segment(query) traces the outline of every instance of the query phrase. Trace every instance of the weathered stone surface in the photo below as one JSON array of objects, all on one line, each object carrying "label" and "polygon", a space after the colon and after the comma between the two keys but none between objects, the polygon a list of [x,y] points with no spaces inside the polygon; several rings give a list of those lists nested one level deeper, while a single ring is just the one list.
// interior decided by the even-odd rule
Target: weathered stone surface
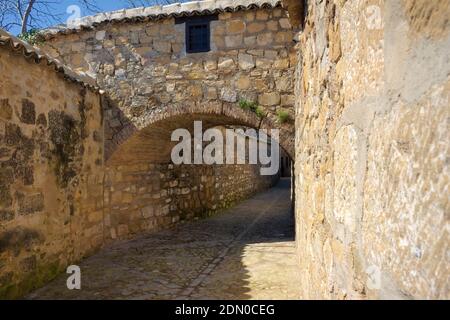
[{"label": "weathered stone surface", "polygon": [[281,105],[285,107],[287,106],[290,107],[294,106],[296,99],[295,100],[295,95],[281,95]]},{"label": "weathered stone surface", "polygon": [[237,101],[237,93],[233,89],[224,87],[226,88],[222,88],[221,93],[221,100],[233,103]]},{"label": "weathered stone surface", "polygon": [[22,102],[21,120],[23,123],[30,124],[35,124],[36,115],[35,106],[33,102],[27,99],[23,99]]},{"label": "weathered stone surface", "polygon": [[16,197],[19,208],[18,212],[22,215],[27,215],[43,211],[44,207],[44,198],[43,194],[27,195],[26,197],[24,194],[20,193],[16,193]]},{"label": "weathered stone surface", "polygon": [[265,24],[260,22],[254,22],[250,24],[249,24],[247,28],[247,29],[249,33],[258,33],[264,30],[265,28]]},{"label": "weathered stone surface", "polygon": [[[74,69],[95,74],[98,82],[111,96],[111,101],[57,76],[43,65],[34,65],[0,47],[0,219],[6,227],[0,231],[0,296],[17,296],[23,290],[53,277],[63,266],[95,250],[108,241],[175,224],[179,221],[211,214],[271,183],[271,178],[255,176],[258,166],[177,167],[152,163],[167,153],[170,146],[164,136],[177,126],[190,126],[191,114],[200,115],[210,123],[248,124],[254,128],[278,117],[279,105],[296,115],[296,129],[291,123],[280,124],[283,146],[290,146],[295,131],[295,196],[298,263],[302,273],[299,288],[303,298],[351,299],[372,298],[449,298],[448,237],[449,188],[448,147],[449,90],[448,29],[449,6],[446,2],[361,0],[355,1],[310,1],[304,29],[296,37],[298,58],[292,47],[294,34],[290,25],[303,27],[304,2],[286,0],[290,21],[282,8],[220,13],[218,21],[212,22],[212,51],[204,54],[185,55],[183,35],[172,18],[146,21],[102,24],[103,32],[96,26],[47,40],[42,46]],[[241,98],[259,102],[267,113],[265,120],[255,119],[235,107]],[[49,270],[36,276],[30,285],[27,275]],[[105,178],[103,174],[104,155],[108,158]],[[31,224],[36,230],[23,228],[22,223]],[[292,80],[296,79],[295,96]]]},{"label": "weathered stone surface", "polygon": [[271,44],[272,44],[273,40],[273,34],[268,32],[269,33],[264,33],[258,34],[257,39],[257,44],[260,46],[267,46]]},{"label": "weathered stone surface", "polygon": [[232,71],[234,68],[234,63],[233,59],[229,58],[220,58],[219,61],[218,66],[219,70],[221,70]]},{"label": "weathered stone surface", "polygon": [[[102,222],[97,222],[97,226],[89,225],[87,217],[103,199],[102,187],[93,188],[95,178],[100,185],[103,169],[97,163],[103,148],[103,138],[96,141],[86,133],[91,130],[101,131],[103,127],[99,94],[86,88],[80,84],[67,80],[44,62],[38,64],[18,54],[11,54],[8,48],[0,46],[0,145],[0,237],[0,298],[18,298],[31,288],[41,285],[55,277],[67,263],[72,263],[101,245],[97,240],[102,231],[94,232],[89,229],[101,227]],[[57,182],[60,176],[67,177],[67,185],[63,186]],[[48,115],[57,115],[61,130],[55,130],[55,118]],[[64,122],[69,113],[72,120],[71,126]],[[76,45],[77,50],[83,47]]]},{"label": "weathered stone surface", "polygon": [[287,59],[278,59],[274,61],[272,65],[274,69],[283,70],[285,70],[289,68],[289,59],[285,58]]},{"label": "weathered stone surface", "polygon": [[15,214],[14,211],[10,210],[0,210],[0,221],[5,222],[13,220],[15,218]]},{"label": "weathered stone surface", "polygon": [[[218,165],[214,166],[200,165],[182,165],[178,166],[170,165],[133,165],[122,164],[109,166],[106,173],[109,183],[105,191],[106,199],[108,205],[106,218],[109,230],[105,233],[114,238],[124,238],[142,231],[154,230],[163,226],[170,226],[181,220],[187,220],[195,217],[208,216],[217,211],[228,207],[232,204],[270,186],[277,181],[277,176],[260,176],[254,165]],[[128,215],[122,215],[125,210]]]},{"label": "weathered stone surface", "polygon": [[[450,140],[447,120],[449,116],[448,100],[450,65],[448,61],[436,64],[448,52],[448,33],[442,33],[442,19],[448,12],[448,5],[422,1],[348,1],[331,3],[317,0],[309,2],[308,15],[304,30],[299,36],[299,76],[296,80],[296,122],[301,130],[296,133],[296,182],[296,206],[297,244],[300,267],[303,271],[300,288],[303,298],[318,299],[448,299],[449,273],[447,257],[449,220],[445,213],[450,210],[447,193],[441,191],[448,189],[449,171],[447,162],[448,144],[441,142]],[[277,87],[283,87],[282,81],[277,81]],[[418,78],[428,80],[416,82]]]},{"label": "weathered stone surface", "polygon": [[236,85],[237,89],[241,90],[245,90],[250,88],[251,86],[251,81],[250,77],[246,76],[242,76],[237,80]]},{"label": "weathered stone surface", "polygon": [[279,25],[280,23],[281,28],[286,29],[290,29],[291,27],[291,23],[290,25],[289,19],[285,18],[279,20]]},{"label": "weathered stone surface", "polygon": [[243,54],[239,54],[238,59],[239,63],[239,67],[243,70],[249,70],[255,67],[255,63],[252,55],[241,53]]},{"label": "weathered stone surface", "polygon": [[36,123],[36,125],[39,125],[43,127],[44,128],[48,127],[47,126],[47,120],[45,114],[41,113],[37,118]]},{"label": "weathered stone surface", "polygon": [[[169,230],[158,230],[132,240],[119,242],[103,249],[92,257],[79,263],[82,273],[82,281],[91,284],[79,290],[66,290],[67,274],[61,274],[56,280],[25,297],[29,299],[188,299],[202,299],[206,298],[223,299],[299,299],[299,278],[298,274],[292,225],[293,216],[289,214],[290,208],[288,181],[284,180],[279,186],[241,203],[219,215],[191,223],[186,223]],[[245,285],[241,282],[243,275],[247,275]],[[124,268],[141,272],[123,272]],[[261,234],[265,235],[265,242],[261,243]],[[147,274],[152,274],[150,281]],[[168,266],[171,271],[166,273]],[[240,237],[244,232],[246,237]],[[150,217],[153,211],[149,210]]]},{"label": "weathered stone surface", "polygon": [[214,87],[208,87],[206,91],[206,95],[207,99],[213,100],[217,99],[217,89]]},{"label": "weathered stone surface", "polygon": [[96,40],[101,41],[105,39],[106,31],[104,30],[100,31],[97,31],[95,35]]},{"label": "weathered stone surface", "polygon": [[204,62],[204,67],[205,71],[212,71],[217,69],[218,65],[217,66],[217,61],[215,60],[208,60]]},{"label": "weathered stone surface", "polygon": [[249,36],[244,38],[244,45],[247,46],[254,46],[256,43],[256,36]]},{"label": "weathered stone surface", "polygon": [[162,53],[170,53],[171,51],[171,45],[169,42],[161,41],[154,41],[153,44],[153,48],[157,51],[161,52]]},{"label": "weathered stone surface", "polygon": [[233,20],[227,22],[227,32],[231,34],[238,33],[242,33],[245,31],[246,25],[244,21],[240,20]]},{"label": "weathered stone surface", "polygon": [[302,1],[292,0],[283,0],[283,7],[288,11],[289,19],[290,24],[296,28],[303,27],[307,9],[307,3]]},{"label": "weathered stone surface", "polygon": [[283,92],[289,92],[292,87],[292,79],[288,77],[283,77],[278,79],[277,79],[275,83],[276,83],[276,87],[278,91]]},{"label": "weathered stone surface", "polygon": [[269,19],[269,16],[270,14],[268,10],[258,10],[256,14],[256,19],[258,20],[262,20],[264,21]]},{"label": "weathered stone surface", "polygon": [[345,126],[339,130],[333,143],[336,149],[334,156],[334,182],[333,217],[337,223],[341,224],[345,233],[350,234],[355,232],[358,211],[359,207],[357,194],[358,194],[357,186],[358,174],[358,138],[356,129],[352,126]]},{"label": "weathered stone surface", "polygon": [[270,93],[265,93],[261,95],[260,95],[258,100],[260,104],[267,106],[274,106],[280,103],[280,94],[276,92],[272,92]]},{"label": "weathered stone surface", "polygon": [[231,35],[225,36],[225,43],[226,47],[231,48],[239,47],[242,46],[243,38],[243,36],[239,34],[240,35]]},{"label": "weathered stone surface", "polygon": [[[410,105],[402,104],[395,106],[387,114],[376,116],[370,137],[367,158],[367,178],[364,187],[364,217],[362,223],[362,242],[364,255],[368,260],[367,264],[372,265],[381,270],[383,278],[388,276],[397,283],[398,291],[387,291],[378,293],[395,296],[400,291],[415,297],[436,298],[448,298],[448,269],[437,267],[446,264],[449,239],[447,231],[448,222],[448,196],[431,190],[446,190],[448,187],[449,167],[441,156],[449,153],[449,146],[441,142],[450,139],[450,134],[445,124],[449,114],[448,105],[450,101],[448,91],[450,80],[443,85],[433,88],[418,101]],[[409,272],[420,268],[422,275]],[[433,129],[433,136],[430,140],[430,125]],[[434,282],[433,287],[428,283],[431,278]],[[391,239],[386,246],[386,239]]]},{"label": "weathered stone surface", "polygon": [[278,28],[279,22],[274,20],[273,20],[268,22],[267,23],[267,29],[271,31],[277,31],[279,27]]},{"label": "weathered stone surface", "polygon": [[10,120],[12,117],[12,108],[10,104],[8,99],[4,99],[0,100],[0,118],[2,118],[6,120]]},{"label": "weathered stone surface", "polygon": [[[59,59],[66,62],[75,69],[83,70],[94,74],[102,89],[110,93],[126,119],[125,121],[114,118],[108,120],[108,145],[105,149],[107,159],[126,140],[125,135],[132,132],[126,130],[123,136],[120,131],[128,120],[137,128],[143,128],[150,120],[169,110],[178,110],[184,104],[191,101],[204,106],[214,103],[214,108],[221,108],[216,104],[224,102],[233,104],[229,107],[238,107],[238,100],[242,98],[256,101],[260,94],[277,90],[275,82],[285,78],[292,78],[295,63],[290,64],[289,59],[295,53],[291,39],[285,43],[278,41],[274,49],[276,34],[281,31],[294,34],[293,30],[281,28],[280,20],[288,18],[286,12],[278,8],[277,15],[272,15],[272,10],[251,9],[220,14],[219,21],[211,21],[211,51],[207,53],[186,54],[185,49],[184,24],[175,24],[175,19],[164,19],[141,22],[128,21],[122,24],[112,24],[81,31],[78,38],[60,34],[42,44],[43,48],[51,52]],[[85,52],[72,51],[72,43],[81,43],[80,38],[92,38],[98,48],[85,47]],[[282,94],[293,95],[293,81],[284,83]],[[275,109],[268,109],[269,117],[277,126]],[[236,91],[236,94],[221,95],[224,87]],[[292,133],[293,122],[283,126],[283,129]],[[292,104],[284,104],[288,108],[293,108]],[[289,134],[282,134],[286,141]],[[100,31],[105,31],[105,35],[101,34],[96,35]],[[288,144],[293,144],[292,138]]]},{"label": "weathered stone surface", "polygon": [[267,70],[265,69],[270,69],[272,67],[273,61],[271,59],[263,58],[257,58],[256,61],[256,67],[262,69]]}]

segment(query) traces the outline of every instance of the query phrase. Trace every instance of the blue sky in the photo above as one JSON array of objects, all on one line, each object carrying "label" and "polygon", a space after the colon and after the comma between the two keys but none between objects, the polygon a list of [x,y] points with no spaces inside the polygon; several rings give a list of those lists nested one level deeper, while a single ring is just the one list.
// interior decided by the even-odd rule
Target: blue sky
[{"label": "blue sky", "polygon": [[[96,0],[96,4],[101,10],[103,12],[116,10],[128,7],[128,5],[125,0]],[[77,4],[75,0],[59,0],[60,4],[57,6],[61,12],[65,12],[66,10],[70,5]],[[80,8],[82,9],[82,15],[89,15],[92,13],[88,12],[85,12],[84,8]]]},{"label": "blue sky", "polygon": [[[126,0],[98,0],[94,2],[101,12],[106,12],[130,7]],[[54,12],[60,14],[64,14],[61,20],[65,22],[72,13],[67,13],[67,9],[72,5],[79,5],[79,2],[76,0],[55,0],[52,6]],[[91,15],[96,13],[91,12],[80,6],[81,10],[81,16]],[[16,35],[21,29],[15,28],[10,31]],[[164,0],[153,0],[154,4],[164,3]],[[171,2],[186,2],[189,0],[183,0],[173,1]]]}]

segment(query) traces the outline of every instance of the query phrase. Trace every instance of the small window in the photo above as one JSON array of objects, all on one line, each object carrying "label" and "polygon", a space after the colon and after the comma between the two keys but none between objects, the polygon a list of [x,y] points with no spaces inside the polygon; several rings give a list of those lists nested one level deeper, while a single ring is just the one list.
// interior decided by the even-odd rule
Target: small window
[{"label": "small window", "polygon": [[186,22],[186,52],[191,53],[202,52],[206,52],[210,51],[210,25],[208,20],[203,22]]},{"label": "small window", "polygon": [[178,24],[185,23],[185,38],[186,52],[189,53],[203,52],[207,52],[211,50],[210,39],[210,22],[218,20],[218,15],[204,15],[206,16],[184,17],[176,18],[174,23]]}]

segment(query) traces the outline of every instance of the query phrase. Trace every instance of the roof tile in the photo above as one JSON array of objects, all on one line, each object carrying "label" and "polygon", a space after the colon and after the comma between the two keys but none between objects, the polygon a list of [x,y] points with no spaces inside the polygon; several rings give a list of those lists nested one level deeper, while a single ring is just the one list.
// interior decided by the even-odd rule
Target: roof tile
[{"label": "roof tile", "polygon": [[96,81],[85,73],[75,71],[66,66],[56,59],[52,58],[37,48],[32,46],[25,42],[0,29],[0,46],[22,55],[27,59],[33,60],[37,64],[38,64],[45,60],[46,65],[52,68],[55,72],[63,74],[64,78],[69,81],[73,82],[95,91],[99,91]]},{"label": "roof tile", "polygon": [[89,30],[94,29],[101,24],[113,22],[136,21],[157,20],[172,17],[193,16],[197,15],[216,14],[224,12],[233,12],[241,10],[246,10],[258,8],[272,8],[281,6],[281,0],[207,0],[203,1],[195,1],[182,3],[178,3],[162,6],[143,7],[97,14],[98,15],[84,17],[78,20],[76,26],[60,25],[46,29],[42,33],[45,39],[49,39],[61,34],[66,34],[75,33],[84,30]]}]

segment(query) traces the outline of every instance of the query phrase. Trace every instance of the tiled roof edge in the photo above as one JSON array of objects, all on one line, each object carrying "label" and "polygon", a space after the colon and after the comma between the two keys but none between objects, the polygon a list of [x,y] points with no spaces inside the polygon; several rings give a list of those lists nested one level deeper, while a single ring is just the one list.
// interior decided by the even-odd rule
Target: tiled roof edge
[{"label": "tiled roof edge", "polygon": [[141,22],[151,20],[158,20],[173,17],[180,17],[204,15],[217,14],[225,12],[232,12],[262,8],[269,9],[281,6],[282,0],[207,0],[203,1],[197,1],[173,4],[161,6],[144,7],[131,9],[127,9],[97,14],[98,15],[84,17],[78,20],[73,26],[65,25],[60,25],[46,29],[41,32],[42,36],[47,40],[59,35],[70,34],[86,30],[93,30],[100,25],[107,23],[128,22]]},{"label": "tiled roof edge", "polygon": [[44,61],[48,67],[52,68],[55,72],[63,74],[64,78],[68,81],[78,84],[95,92],[99,92],[100,90],[95,80],[91,77],[84,73],[74,71],[59,61],[42,52],[40,49],[36,48],[4,31],[5,30],[0,29],[0,46],[12,51],[20,54],[28,60],[31,60],[38,64]]}]

